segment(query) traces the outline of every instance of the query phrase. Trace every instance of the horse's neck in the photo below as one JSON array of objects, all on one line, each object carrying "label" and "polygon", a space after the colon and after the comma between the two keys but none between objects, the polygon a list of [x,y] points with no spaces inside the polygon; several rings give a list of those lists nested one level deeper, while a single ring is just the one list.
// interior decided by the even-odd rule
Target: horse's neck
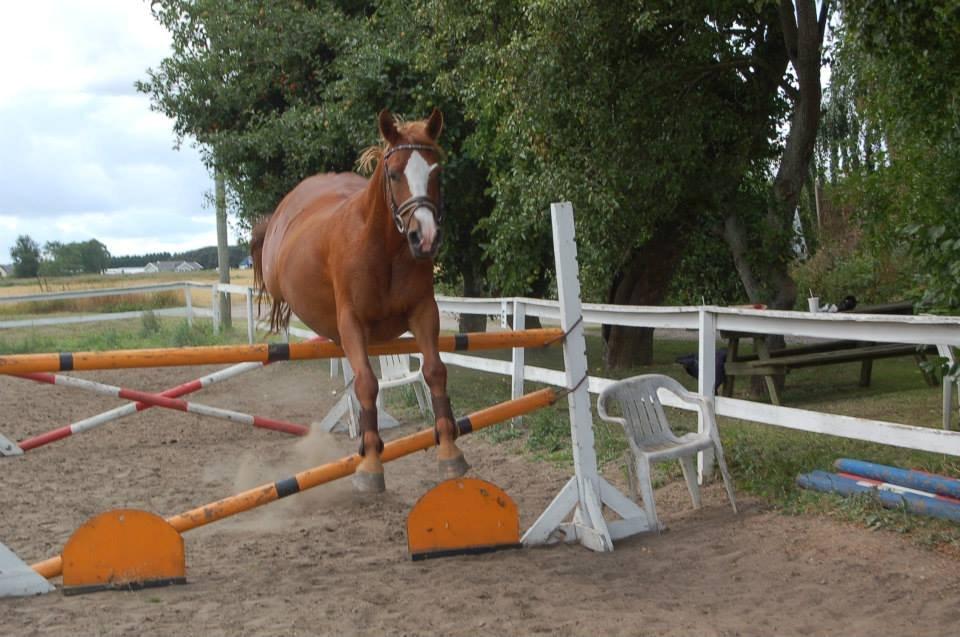
[{"label": "horse's neck", "polygon": [[382,162],[372,175],[364,192],[364,231],[366,243],[369,249],[378,249],[386,262],[392,261],[395,256],[402,255],[406,250],[406,241],[402,234],[398,231],[386,200],[383,183]]}]

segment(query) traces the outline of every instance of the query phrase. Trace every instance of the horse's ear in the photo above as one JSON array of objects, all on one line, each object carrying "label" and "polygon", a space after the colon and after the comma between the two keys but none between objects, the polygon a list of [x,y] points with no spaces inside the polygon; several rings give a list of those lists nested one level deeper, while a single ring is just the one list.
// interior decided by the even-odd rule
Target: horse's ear
[{"label": "horse's ear", "polygon": [[439,137],[443,128],[444,120],[442,112],[438,109],[435,106],[427,121],[426,131],[432,140],[436,141]]},{"label": "horse's ear", "polygon": [[380,133],[383,139],[390,145],[395,145],[399,137],[399,134],[394,116],[386,107],[379,113],[378,120]]}]

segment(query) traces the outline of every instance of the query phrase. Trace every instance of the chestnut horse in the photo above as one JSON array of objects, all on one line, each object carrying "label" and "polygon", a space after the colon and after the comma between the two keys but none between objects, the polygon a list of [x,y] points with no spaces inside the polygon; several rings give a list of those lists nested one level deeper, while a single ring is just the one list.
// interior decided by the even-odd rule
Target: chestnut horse
[{"label": "chestnut horse", "polygon": [[378,430],[376,406],[378,383],[367,356],[367,345],[392,340],[410,330],[424,356],[423,373],[431,393],[441,477],[459,477],[469,468],[454,441],[457,431],[446,389],[447,372],[438,352],[439,314],[433,291],[434,257],[439,247],[442,209],[438,139],[443,126],[443,115],[436,108],[427,120],[399,124],[387,109],[378,114],[382,144],[366,150],[360,160],[361,169],[376,166],[369,180],[352,173],[328,173],[307,178],[285,196],[271,217],[253,228],[251,250],[254,262],[255,285],[272,296],[271,329],[287,326],[291,311],[317,333],[336,341],[343,349],[355,374],[354,389],[360,404],[360,461],[353,479],[357,491],[383,491],[382,443]]}]

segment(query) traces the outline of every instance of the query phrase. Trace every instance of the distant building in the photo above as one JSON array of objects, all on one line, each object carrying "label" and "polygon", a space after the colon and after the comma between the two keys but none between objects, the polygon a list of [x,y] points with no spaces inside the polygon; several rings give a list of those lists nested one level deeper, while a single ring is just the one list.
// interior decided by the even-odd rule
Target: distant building
[{"label": "distant building", "polygon": [[104,273],[104,274],[112,276],[121,275],[140,274],[145,272],[147,268],[140,266],[142,267],[125,267],[107,268]]},{"label": "distant building", "polygon": [[0,278],[12,277],[14,272],[14,267],[11,263],[7,265],[0,265]]},{"label": "distant building", "polygon": [[198,262],[178,261],[159,261],[148,263],[143,269],[143,273],[172,272],[180,272],[182,273],[203,270],[203,268]]},{"label": "distant building", "polygon": [[239,263],[239,269],[248,269],[253,267],[253,260],[251,255],[246,255]]}]

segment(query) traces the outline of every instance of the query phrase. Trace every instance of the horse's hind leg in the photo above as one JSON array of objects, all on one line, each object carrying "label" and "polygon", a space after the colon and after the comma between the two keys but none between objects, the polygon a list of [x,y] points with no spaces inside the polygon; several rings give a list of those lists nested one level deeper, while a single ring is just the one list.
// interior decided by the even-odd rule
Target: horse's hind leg
[{"label": "horse's hind leg", "polygon": [[356,491],[372,493],[385,491],[384,471],[380,456],[383,449],[383,443],[379,435],[377,417],[376,402],[378,391],[378,381],[370,365],[366,349],[366,341],[363,330],[357,322],[349,320],[340,320],[338,327],[341,337],[341,345],[354,371],[354,390],[360,405],[360,443],[359,452],[361,458],[353,477],[353,484]]}]

